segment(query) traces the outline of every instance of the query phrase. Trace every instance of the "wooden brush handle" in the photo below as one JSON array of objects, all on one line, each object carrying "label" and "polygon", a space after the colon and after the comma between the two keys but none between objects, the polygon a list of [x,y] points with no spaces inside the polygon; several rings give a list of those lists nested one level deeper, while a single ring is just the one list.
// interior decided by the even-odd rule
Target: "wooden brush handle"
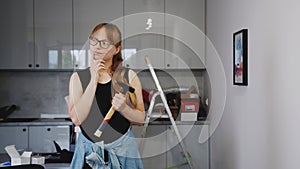
[{"label": "wooden brush handle", "polygon": [[98,128],[95,132],[94,135],[98,137],[100,137],[106,126],[113,115],[115,111],[115,110],[112,106],[110,109],[103,120]]}]

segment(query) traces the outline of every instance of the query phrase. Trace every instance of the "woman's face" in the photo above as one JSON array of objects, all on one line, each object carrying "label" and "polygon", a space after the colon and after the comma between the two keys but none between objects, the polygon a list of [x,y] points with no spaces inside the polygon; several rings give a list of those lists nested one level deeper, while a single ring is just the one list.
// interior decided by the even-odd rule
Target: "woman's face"
[{"label": "woman's face", "polygon": [[[95,60],[102,59],[106,61],[111,60],[115,54],[117,54],[119,51],[111,41],[107,38],[107,34],[105,30],[105,28],[102,28],[97,31],[93,33],[90,37],[90,47],[92,58]],[[93,45],[94,43],[96,45]],[[93,44],[91,44],[92,42]]]}]

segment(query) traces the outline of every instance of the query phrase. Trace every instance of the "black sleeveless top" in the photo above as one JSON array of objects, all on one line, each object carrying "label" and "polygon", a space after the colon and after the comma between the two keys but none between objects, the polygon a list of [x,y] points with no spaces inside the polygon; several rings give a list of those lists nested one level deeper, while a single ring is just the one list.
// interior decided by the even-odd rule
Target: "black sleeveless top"
[{"label": "black sleeveless top", "polygon": [[[114,114],[110,120],[108,125],[105,128],[100,138],[95,136],[94,133],[98,128],[105,116],[108,112],[111,106],[112,92],[112,85],[111,80],[110,82],[103,84],[98,83],[97,88],[95,93],[95,97],[92,104],[90,112],[86,119],[82,122],[80,126],[82,134],[88,139],[93,142],[104,141],[105,144],[110,143],[114,141],[119,138],[126,133],[130,126],[130,122],[117,111],[116,110]],[[79,76],[84,92],[90,81],[90,73],[89,69],[85,69],[77,72]]]},{"label": "black sleeveless top", "polygon": [[[111,88],[111,81],[107,82],[109,83],[104,84],[98,83],[95,96],[101,113],[103,116],[104,117],[108,112],[111,106],[111,98],[112,100],[111,93],[112,95]],[[109,122],[109,125],[118,132],[122,134],[125,134],[130,126],[130,122],[122,115],[117,111],[116,110],[114,114],[112,117]]]}]

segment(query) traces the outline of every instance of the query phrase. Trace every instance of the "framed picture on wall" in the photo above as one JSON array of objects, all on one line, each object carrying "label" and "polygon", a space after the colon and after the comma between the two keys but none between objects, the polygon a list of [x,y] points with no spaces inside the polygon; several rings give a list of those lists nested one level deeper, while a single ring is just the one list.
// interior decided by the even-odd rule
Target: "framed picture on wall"
[{"label": "framed picture on wall", "polygon": [[243,29],[238,31],[233,34],[233,84],[236,85],[240,85],[247,86],[248,84],[248,29]]}]

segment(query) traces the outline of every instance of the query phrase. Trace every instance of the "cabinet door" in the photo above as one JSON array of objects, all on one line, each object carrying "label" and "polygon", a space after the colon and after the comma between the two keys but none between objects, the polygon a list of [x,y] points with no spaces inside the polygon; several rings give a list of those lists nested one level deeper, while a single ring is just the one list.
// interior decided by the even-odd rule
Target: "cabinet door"
[{"label": "cabinet door", "polygon": [[53,141],[55,141],[59,144],[62,149],[66,149],[69,150],[70,142],[70,127],[68,126],[30,126],[29,129],[29,149],[34,152],[48,153],[55,152],[56,152],[56,150]]},{"label": "cabinet door", "polygon": [[0,0],[0,17],[1,21],[0,42],[0,69],[32,69],[34,62],[33,49],[34,51],[33,42],[33,0]]},{"label": "cabinet door", "polygon": [[40,69],[72,69],[73,65],[71,53],[72,47],[72,0],[38,0],[34,2],[35,34],[35,68]]},{"label": "cabinet door", "polygon": [[165,60],[166,68],[175,68],[188,69],[190,68],[195,69],[199,69],[205,68],[200,58],[200,57],[204,58],[205,50],[205,40],[204,36],[205,32],[205,0],[189,0],[185,1],[179,0],[165,0],[165,13],[177,16],[191,23],[191,26],[183,23],[180,19],[175,19],[172,17],[166,17],[165,24],[165,31],[167,35],[175,35],[178,37],[184,36],[186,38],[195,41],[194,33],[195,32],[191,31],[194,25],[198,27],[201,34],[203,35],[202,38],[196,40],[198,47],[201,52],[201,56],[197,55],[186,42],[182,42],[183,39],[177,39],[173,37],[166,37],[165,42],[165,49],[171,53],[167,55]]},{"label": "cabinet door", "polygon": [[1,137],[0,146],[0,153],[6,153],[6,152],[4,148],[8,145],[15,145],[16,149],[22,151],[27,150],[28,148],[28,127],[26,126],[2,126],[4,127],[0,127],[0,139]]},{"label": "cabinet door", "polygon": [[[200,143],[199,140],[200,133],[203,132],[208,135],[208,125],[177,125],[180,134],[183,139],[183,144],[185,145],[186,149],[191,156],[191,161],[193,165],[193,168],[208,169],[209,169],[209,141],[203,142],[205,143]],[[171,167],[177,165],[185,163],[187,161],[184,158],[182,149],[177,140],[178,140],[176,136],[173,131],[170,128],[168,131],[167,144],[168,148],[172,148],[167,152],[167,167]],[[183,169],[189,169],[189,165],[185,165],[179,168]]]},{"label": "cabinet door", "polygon": [[124,3],[124,42],[124,48],[123,52],[124,56],[124,66],[136,69],[147,69],[147,66],[145,62],[145,56],[149,56],[151,60],[153,67],[158,68],[164,68],[164,5],[164,1],[158,0],[125,0]]},{"label": "cabinet door", "polygon": [[90,59],[89,45],[87,40],[92,30],[96,25],[100,23],[105,22],[113,23],[118,26],[121,32],[123,33],[123,1],[117,0],[102,1],[98,0],[74,0],[74,51],[75,67],[79,69],[83,69],[90,66]]},{"label": "cabinet door", "polygon": [[138,144],[143,163],[145,169],[151,169],[155,168],[160,169],[166,168],[166,133],[166,125],[149,125],[147,128],[146,134],[144,139],[141,139],[141,134],[143,127],[144,126],[133,126],[132,130],[137,140],[137,144]]}]

